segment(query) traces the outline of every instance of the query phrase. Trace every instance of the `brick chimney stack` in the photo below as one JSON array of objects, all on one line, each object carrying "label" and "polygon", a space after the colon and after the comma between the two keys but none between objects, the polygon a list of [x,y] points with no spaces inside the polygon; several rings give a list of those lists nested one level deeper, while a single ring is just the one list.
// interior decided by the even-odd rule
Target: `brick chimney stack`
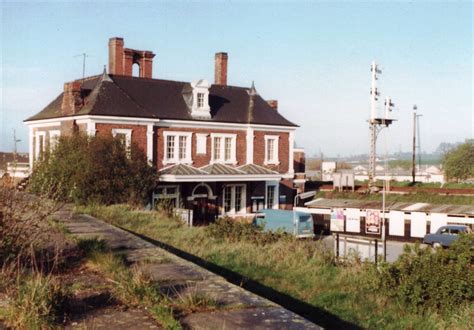
[{"label": "brick chimney stack", "polygon": [[124,43],[123,38],[115,37],[109,39],[109,73],[116,75],[124,75]]},{"label": "brick chimney stack", "polygon": [[154,54],[150,51],[144,50],[137,50],[128,48],[124,48],[124,42],[123,38],[115,37],[109,39],[109,73],[115,75],[132,76],[133,68],[134,63],[139,65],[139,78],[152,78],[152,70]]},{"label": "brick chimney stack", "polygon": [[221,85],[226,86],[227,84],[227,72],[228,58],[228,54],[224,52],[220,52],[215,54],[215,84],[217,85]]},{"label": "brick chimney stack", "polygon": [[271,108],[277,111],[278,109],[278,100],[267,100],[267,102]]},{"label": "brick chimney stack", "polygon": [[75,81],[69,82],[64,84],[64,90],[62,102],[61,107],[62,113],[65,115],[73,115],[78,112],[83,105],[83,101],[81,89],[81,81]]}]

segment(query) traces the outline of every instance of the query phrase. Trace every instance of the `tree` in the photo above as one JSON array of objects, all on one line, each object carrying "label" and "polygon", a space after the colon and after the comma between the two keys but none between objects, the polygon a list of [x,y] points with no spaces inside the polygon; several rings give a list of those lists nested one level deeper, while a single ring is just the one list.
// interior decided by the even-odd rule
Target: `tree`
[{"label": "tree", "polygon": [[58,198],[64,201],[71,201],[82,204],[93,202],[108,204],[128,202],[135,203],[146,203],[157,180],[156,170],[148,162],[142,150],[133,144],[128,151],[122,141],[111,136],[100,136],[90,137],[83,134],[75,134],[69,137],[61,137],[53,152],[44,154],[44,159],[35,164],[30,182],[30,190],[36,193],[42,193],[53,190]]},{"label": "tree", "polygon": [[468,179],[474,177],[474,143],[469,141],[458,146],[454,149],[448,152],[443,159],[443,165],[445,173],[446,179],[449,181],[460,181]]}]

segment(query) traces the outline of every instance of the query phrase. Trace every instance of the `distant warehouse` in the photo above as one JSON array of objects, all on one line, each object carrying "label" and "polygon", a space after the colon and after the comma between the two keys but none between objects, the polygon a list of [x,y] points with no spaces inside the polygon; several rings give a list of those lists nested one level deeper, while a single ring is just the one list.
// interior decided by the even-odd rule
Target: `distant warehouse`
[{"label": "distant warehouse", "polygon": [[340,233],[359,236],[381,237],[383,214],[386,220],[386,234],[388,240],[409,241],[421,240],[426,233],[434,233],[441,226],[451,224],[469,225],[474,230],[474,205],[457,205],[417,203],[386,202],[385,213],[382,212],[382,201],[369,201],[338,199],[328,199],[320,198],[306,203],[304,207],[295,208],[297,210],[311,213],[314,221],[315,234]]}]

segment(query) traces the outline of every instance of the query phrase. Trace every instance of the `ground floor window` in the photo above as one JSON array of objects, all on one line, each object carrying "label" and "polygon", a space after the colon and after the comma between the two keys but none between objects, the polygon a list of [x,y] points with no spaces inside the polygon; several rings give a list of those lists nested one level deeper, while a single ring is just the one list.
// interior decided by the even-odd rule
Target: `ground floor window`
[{"label": "ground floor window", "polygon": [[154,208],[160,207],[167,209],[171,209],[179,207],[179,191],[178,186],[158,186],[155,191],[153,195]]},{"label": "ground floor window", "polygon": [[246,209],[245,192],[245,185],[228,185],[224,187],[223,198],[223,209],[225,214],[230,214],[245,213]]}]

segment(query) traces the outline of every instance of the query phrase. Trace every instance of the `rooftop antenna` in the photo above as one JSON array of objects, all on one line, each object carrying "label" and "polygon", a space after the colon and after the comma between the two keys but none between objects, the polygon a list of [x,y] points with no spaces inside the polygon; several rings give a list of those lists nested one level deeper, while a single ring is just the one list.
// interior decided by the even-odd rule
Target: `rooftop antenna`
[{"label": "rooftop antenna", "polygon": [[82,83],[81,85],[85,84],[84,83],[85,77],[85,69],[86,61],[86,57],[91,57],[85,53],[81,53],[83,54],[76,55],[75,57],[83,57],[83,62],[82,79]]},{"label": "rooftop antenna", "polygon": [[394,104],[389,96],[385,102],[385,114],[384,118],[378,117],[377,112],[377,103],[380,93],[377,87],[378,74],[382,73],[375,61],[373,61],[371,65],[371,88],[370,92],[371,98],[371,113],[369,122],[370,136],[370,148],[369,163],[368,180],[369,192],[376,192],[379,190],[376,186],[376,145],[378,133],[385,127],[388,127],[395,120],[389,117],[394,105]]}]

